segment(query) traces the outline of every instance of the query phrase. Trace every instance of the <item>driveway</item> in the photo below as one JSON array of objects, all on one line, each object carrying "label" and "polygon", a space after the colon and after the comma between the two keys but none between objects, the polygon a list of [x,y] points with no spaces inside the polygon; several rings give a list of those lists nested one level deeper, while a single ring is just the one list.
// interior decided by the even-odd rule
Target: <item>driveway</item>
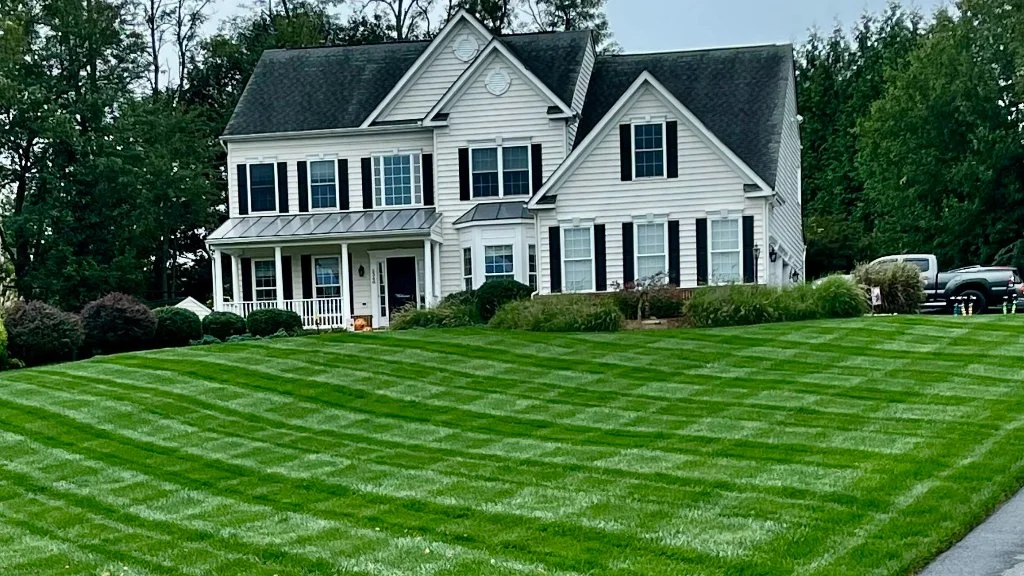
[{"label": "driveway", "polygon": [[1024,490],[1007,503],[985,522],[970,533],[960,542],[942,555],[922,572],[920,576],[1024,576]]}]

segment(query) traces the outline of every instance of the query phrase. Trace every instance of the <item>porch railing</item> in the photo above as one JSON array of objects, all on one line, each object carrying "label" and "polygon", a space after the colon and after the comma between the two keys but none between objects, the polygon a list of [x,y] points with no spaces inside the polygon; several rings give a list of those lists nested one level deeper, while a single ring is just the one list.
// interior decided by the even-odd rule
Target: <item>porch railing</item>
[{"label": "porch railing", "polygon": [[[283,309],[296,312],[302,320],[304,327],[308,329],[317,328],[337,328],[344,327],[344,300],[340,298],[329,298],[325,299],[310,299],[284,300]],[[222,307],[223,311],[235,313],[244,318],[256,310],[278,308],[278,301],[249,301],[247,302],[225,302]]]}]

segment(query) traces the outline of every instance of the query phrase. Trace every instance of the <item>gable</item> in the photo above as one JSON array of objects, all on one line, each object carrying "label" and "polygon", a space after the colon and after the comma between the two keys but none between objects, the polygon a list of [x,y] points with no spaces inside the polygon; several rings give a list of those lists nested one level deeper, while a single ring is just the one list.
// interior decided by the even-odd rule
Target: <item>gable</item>
[{"label": "gable", "polygon": [[495,115],[521,114],[525,118],[539,118],[546,123],[548,108],[555,104],[539,87],[518,69],[514,63],[499,53],[495,52],[488,56],[471,76],[466,78],[462,87],[440,110],[451,115],[451,121],[456,121],[461,112],[488,110]]},{"label": "gable", "polygon": [[471,64],[482,51],[490,40],[464,20],[457,23],[449,35],[437,49],[430,60],[422,64],[405,88],[395,95],[393,103],[379,115],[377,122],[386,122],[422,119]]}]

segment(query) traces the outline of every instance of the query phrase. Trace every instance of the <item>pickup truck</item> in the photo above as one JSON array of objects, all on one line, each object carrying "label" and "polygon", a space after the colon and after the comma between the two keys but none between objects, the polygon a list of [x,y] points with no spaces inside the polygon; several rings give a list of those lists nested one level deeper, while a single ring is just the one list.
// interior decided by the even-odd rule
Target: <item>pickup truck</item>
[{"label": "pickup truck", "polygon": [[952,306],[956,297],[963,297],[973,300],[975,313],[982,313],[992,306],[1001,305],[1004,301],[1021,297],[1024,286],[1016,269],[1011,267],[982,266],[974,265],[940,273],[936,256],[928,254],[909,254],[882,257],[870,263],[870,265],[881,265],[897,262],[905,262],[920,268],[927,300],[925,306]]}]

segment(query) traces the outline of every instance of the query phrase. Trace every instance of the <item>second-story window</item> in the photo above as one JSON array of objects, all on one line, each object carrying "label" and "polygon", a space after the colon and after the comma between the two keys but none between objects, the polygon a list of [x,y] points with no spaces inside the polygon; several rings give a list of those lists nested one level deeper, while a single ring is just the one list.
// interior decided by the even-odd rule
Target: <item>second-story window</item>
[{"label": "second-story window", "polygon": [[277,210],[276,203],[276,192],[274,164],[270,163],[263,164],[249,164],[249,182],[250,204],[251,212],[273,212]]},{"label": "second-story window", "polygon": [[337,207],[337,194],[335,168],[335,162],[330,160],[324,161],[310,161],[309,168],[311,205],[312,209],[328,209]]},{"label": "second-story window", "polygon": [[527,195],[531,193],[530,165],[529,146],[503,146],[502,147],[476,148],[472,149],[472,192],[474,198],[494,198]]},{"label": "second-story window", "polygon": [[634,160],[635,168],[634,173],[637,178],[652,178],[663,177],[665,173],[664,125],[660,123],[640,124],[634,125]]},{"label": "second-story window", "polygon": [[419,153],[382,156],[373,157],[374,187],[374,201],[376,207],[387,207],[417,205],[422,204],[422,190],[421,161]]}]

